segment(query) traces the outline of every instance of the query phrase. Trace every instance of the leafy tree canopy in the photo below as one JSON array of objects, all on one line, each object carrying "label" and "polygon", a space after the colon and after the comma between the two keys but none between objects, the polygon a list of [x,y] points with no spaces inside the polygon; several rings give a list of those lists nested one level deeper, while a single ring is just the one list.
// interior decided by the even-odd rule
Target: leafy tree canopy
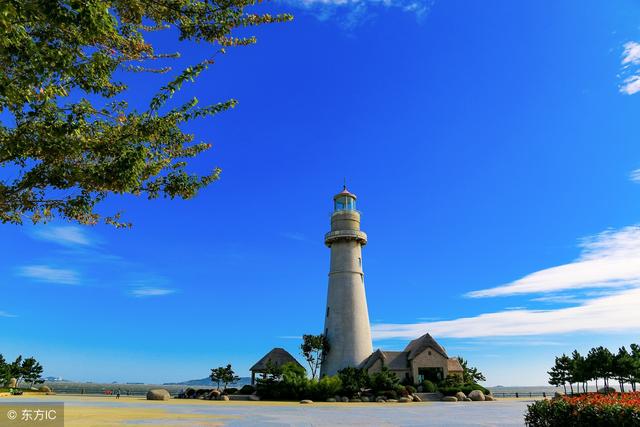
[{"label": "leafy tree canopy", "polygon": [[[234,107],[237,101],[233,99],[201,107],[195,98],[181,105],[170,106],[166,103],[185,81],[191,81],[212,64],[216,53],[224,53],[227,47],[254,44],[255,37],[234,37],[238,28],[291,20],[291,15],[256,14],[249,10],[262,0],[5,0],[0,3],[0,165],[10,168],[0,178],[0,222],[20,224],[26,219],[36,223],[58,217],[86,224],[95,224],[101,220],[119,226],[131,225],[120,221],[118,213],[106,216],[96,211],[96,205],[110,194],[126,194],[187,199],[218,178],[220,170],[216,168],[203,175],[187,172],[187,160],[210,148],[210,143],[194,143],[194,135],[181,131],[181,125],[194,119],[211,116]],[[175,30],[181,41],[204,42],[215,47],[207,57],[179,72],[151,99],[148,108],[140,112],[129,107],[126,98],[127,85],[115,78],[117,70],[137,72],[166,73],[173,71],[168,67],[154,68],[149,65],[156,61],[179,57],[179,53],[158,51],[145,38],[151,31]]]}]

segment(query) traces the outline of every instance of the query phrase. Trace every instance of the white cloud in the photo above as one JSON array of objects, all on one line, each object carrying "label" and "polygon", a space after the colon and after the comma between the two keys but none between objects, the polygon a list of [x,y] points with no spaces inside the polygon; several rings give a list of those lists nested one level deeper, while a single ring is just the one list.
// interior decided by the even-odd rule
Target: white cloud
[{"label": "white cloud", "polygon": [[489,297],[536,293],[542,293],[589,288],[624,288],[640,285],[640,226],[631,226],[617,231],[609,230],[584,240],[581,245],[582,251],[580,258],[570,263],[542,270],[528,275],[511,283],[492,288],[470,292],[466,296],[475,297]]},{"label": "white cloud", "polygon": [[172,289],[163,288],[143,287],[131,289],[130,293],[132,296],[139,297],[165,296],[171,294],[176,291]]},{"label": "white cloud", "polygon": [[632,41],[625,43],[621,62],[623,66],[622,73],[627,76],[620,87],[620,92],[630,95],[632,95],[640,91],[640,76],[638,68],[640,65],[640,43]]},{"label": "white cloud", "polygon": [[0,317],[10,318],[11,317],[18,317],[5,311],[1,311],[0,309]]},{"label": "white cloud", "polygon": [[410,324],[383,324],[373,325],[372,332],[374,339],[388,339],[393,338],[412,339],[427,332],[438,337],[465,338],[480,337],[541,335],[583,332],[636,332],[640,327],[640,317],[637,310],[640,305],[640,289],[630,289],[613,296],[597,298],[578,306],[554,310],[513,310],[482,314],[477,316],[446,321]]},{"label": "white cloud", "polygon": [[66,246],[73,246],[77,245],[84,246],[88,246],[92,244],[92,242],[86,234],[84,230],[76,226],[46,226],[41,226],[35,229],[33,236],[39,239],[50,241]]},{"label": "white cloud", "polygon": [[[374,339],[412,339],[427,332],[440,337],[465,338],[512,336],[525,336],[587,332],[636,332],[640,326],[638,311],[640,304],[640,226],[631,226],[618,230],[609,230],[581,241],[582,251],[579,258],[572,262],[533,273],[511,283],[493,288],[476,291],[467,294],[473,297],[491,297],[539,293],[546,294],[531,300],[537,302],[570,303],[571,307],[548,310],[520,309],[516,307],[459,319],[408,324],[377,324],[372,327]],[[573,292],[587,288],[599,288],[580,292],[580,296],[556,293],[560,291]]]},{"label": "white cloud", "polygon": [[640,169],[635,169],[637,170],[632,171],[630,175],[630,178],[633,182],[640,183]]},{"label": "white cloud", "polygon": [[76,271],[68,269],[63,269],[52,267],[45,265],[30,265],[19,268],[18,273],[19,276],[30,278],[41,282],[54,283],[73,285],[79,284],[80,280],[80,276]]},{"label": "white cloud", "polygon": [[623,65],[630,64],[640,65],[640,43],[632,41],[625,43],[624,47],[622,63]]},{"label": "white cloud", "polygon": [[620,87],[620,91],[628,95],[632,95],[640,91],[640,76],[636,75],[627,78],[623,81],[623,85]]},{"label": "white cloud", "polygon": [[329,20],[334,20],[344,27],[351,28],[355,27],[370,19],[374,16],[376,8],[396,8],[406,12],[415,14],[419,19],[424,19],[429,13],[436,0],[288,0],[289,3],[312,13],[320,20],[324,21]]}]

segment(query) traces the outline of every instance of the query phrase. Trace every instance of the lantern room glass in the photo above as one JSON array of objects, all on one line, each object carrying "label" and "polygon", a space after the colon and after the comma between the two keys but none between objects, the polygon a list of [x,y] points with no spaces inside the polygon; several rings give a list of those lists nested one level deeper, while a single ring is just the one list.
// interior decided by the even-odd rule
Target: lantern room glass
[{"label": "lantern room glass", "polygon": [[335,211],[352,210],[356,210],[356,202],[354,198],[349,196],[343,196],[336,199],[335,200],[335,205],[334,207]]}]

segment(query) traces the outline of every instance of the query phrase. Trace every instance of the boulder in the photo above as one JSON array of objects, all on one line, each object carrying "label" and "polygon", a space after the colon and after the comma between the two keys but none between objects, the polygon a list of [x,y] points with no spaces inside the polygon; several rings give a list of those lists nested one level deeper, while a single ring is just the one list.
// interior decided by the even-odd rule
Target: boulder
[{"label": "boulder", "polygon": [[343,402],[349,402],[349,398],[345,396],[344,396],[342,397],[341,397],[340,401]]},{"label": "boulder", "polygon": [[459,391],[459,392],[456,393],[455,396],[458,400],[459,401],[465,401],[463,400],[467,397],[464,392]]},{"label": "boulder", "polygon": [[362,402],[368,402],[370,401],[369,397],[365,396],[363,396],[360,398]]},{"label": "boulder", "polygon": [[222,395],[220,398],[220,400],[225,401],[229,401],[230,399],[228,395]]},{"label": "boulder", "polygon": [[38,389],[39,392],[49,393],[52,392],[51,388],[47,386],[40,386]]},{"label": "boulder", "polygon": [[249,397],[248,397],[250,401],[260,401],[260,397],[256,395],[252,394],[253,395],[249,395]]},{"label": "boulder", "polygon": [[456,402],[459,400],[454,396],[444,396],[441,400],[444,402]]},{"label": "boulder", "polygon": [[564,396],[562,394],[556,391],[553,398],[555,400],[560,399]]},{"label": "boulder", "polygon": [[386,401],[384,397],[380,396],[378,397],[377,397],[375,401],[378,403],[385,403]]},{"label": "boulder", "polygon": [[10,378],[9,382],[5,385],[9,388],[16,388],[17,384],[17,379],[15,378]]},{"label": "boulder", "polygon": [[301,404],[312,404],[313,402],[313,401],[308,399],[304,399],[299,402]]},{"label": "boulder", "polygon": [[422,402],[422,399],[416,394],[415,393],[412,397],[414,402]]},{"label": "boulder", "polygon": [[328,398],[327,397],[326,402],[336,402],[336,399],[334,398]]},{"label": "boulder", "polygon": [[146,396],[147,400],[169,400],[170,398],[170,394],[167,390],[163,389],[153,389],[148,391]]},{"label": "boulder", "polygon": [[485,401],[495,401],[495,398],[493,396],[489,395],[485,395]]},{"label": "boulder", "polygon": [[473,390],[469,393],[468,397],[473,401],[483,401],[485,400],[485,396],[483,392],[479,390]]},{"label": "boulder", "polygon": [[396,399],[387,399],[386,402],[391,403],[396,403],[399,401]]},{"label": "boulder", "polygon": [[617,391],[614,388],[610,387],[603,387],[598,390],[598,393],[604,394],[613,393]]},{"label": "boulder", "polygon": [[466,397],[463,399],[465,402],[471,402],[472,400],[470,398]]},{"label": "boulder", "polygon": [[413,399],[408,397],[402,397],[398,399],[399,404],[400,403],[408,403],[413,401]]}]

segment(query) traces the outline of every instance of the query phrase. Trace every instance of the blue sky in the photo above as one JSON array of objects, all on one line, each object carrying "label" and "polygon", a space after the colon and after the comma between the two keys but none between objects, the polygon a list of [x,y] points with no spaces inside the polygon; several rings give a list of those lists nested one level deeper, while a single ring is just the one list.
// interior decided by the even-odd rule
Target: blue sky
[{"label": "blue sky", "polygon": [[[400,350],[409,339],[430,331],[452,356],[462,354],[485,373],[488,385],[543,385],[554,355],[601,344],[614,349],[638,340],[640,293],[640,149],[637,126],[640,109],[640,3],[629,1],[514,2],[309,0],[268,6],[296,14],[294,23],[257,29],[258,45],[231,51],[177,96],[176,103],[196,95],[204,105],[234,97],[241,102],[235,110],[188,126],[197,138],[215,146],[192,166],[196,171],[221,166],[222,178],[191,201],[150,201],[128,197],[112,198],[102,206],[107,213],[119,209],[136,225],[129,231],[104,226],[90,228],[59,222],[40,227],[0,225],[0,350],[9,359],[20,353],[41,359],[48,374],[80,380],[161,382],[206,377],[210,368],[231,362],[242,376],[267,350],[281,345],[297,355],[301,334],[322,332],[329,257],[322,235],[328,230],[332,199],[346,176],[350,189],[358,195],[363,229],[370,237],[362,259],[375,347]],[[128,76],[135,105],[144,106],[166,77]],[[167,52],[179,48],[184,55],[177,65],[198,61],[206,52],[203,46],[181,45],[169,34],[154,36]]]}]

